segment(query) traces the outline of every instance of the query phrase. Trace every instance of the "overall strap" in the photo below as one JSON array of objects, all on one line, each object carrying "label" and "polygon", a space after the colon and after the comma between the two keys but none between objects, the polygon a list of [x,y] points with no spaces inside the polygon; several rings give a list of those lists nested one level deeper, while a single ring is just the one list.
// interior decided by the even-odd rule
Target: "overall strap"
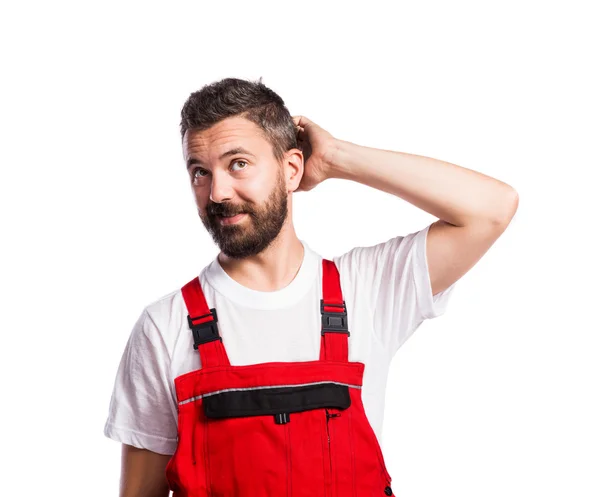
[{"label": "overall strap", "polygon": [[220,366],[229,366],[230,364],[218,330],[216,308],[210,309],[209,308],[200,284],[199,277],[195,278],[182,287],[181,291],[188,311],[187,320],[193,335],[194,343],[194,348],[199,351],[201,363],[201,368]]},{"label": "overall strap", "polygon": [[322,317],[320,361],[328,361],[348,362],[348,338],[350,334],[348,329],[347,312],[346,306],[342,295],[339,271],[332,260],[322,259],[322,291],[323,297],[320,302],[320,306]]}]

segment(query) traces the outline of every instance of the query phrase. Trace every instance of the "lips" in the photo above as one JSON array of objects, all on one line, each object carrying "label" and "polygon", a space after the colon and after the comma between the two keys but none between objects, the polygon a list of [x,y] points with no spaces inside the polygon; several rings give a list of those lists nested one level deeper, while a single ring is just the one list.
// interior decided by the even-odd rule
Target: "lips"
[{"label": "lips", "polygon": [[217,216],[218,220],[219,220],[220,224],[232,224],[237,222],[244,217],[246,213],[242,212],[237,214],[233,216]]}]

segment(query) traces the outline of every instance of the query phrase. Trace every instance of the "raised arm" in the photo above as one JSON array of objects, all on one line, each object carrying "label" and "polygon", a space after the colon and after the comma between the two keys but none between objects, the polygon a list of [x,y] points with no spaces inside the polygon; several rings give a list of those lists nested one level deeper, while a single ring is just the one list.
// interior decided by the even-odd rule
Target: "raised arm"
[{"label": "raised arm", "polygon": [[334,138],[331,134],[304,116],[293,116],[297,129],[298,143],[302,148],[305,161],[301,190],[311,189],[328,178],[337,178],[355,181],[397,196],[439,218],[430,228],[427,237],[427,261],[433,296],[449,287],[475,265],[507,228],[518,207],[519,198],[515,189],[508,184],[479,172],[447,162],[427,157],[400,152],[367,147]]}]

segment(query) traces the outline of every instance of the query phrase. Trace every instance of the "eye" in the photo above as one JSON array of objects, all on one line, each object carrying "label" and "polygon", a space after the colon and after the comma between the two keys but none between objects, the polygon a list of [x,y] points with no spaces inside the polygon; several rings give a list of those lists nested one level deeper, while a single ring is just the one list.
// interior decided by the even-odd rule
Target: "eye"
[{"label": "eye", "polygon": [[[193,169],[191,173],[193,182],[195,183],[201,179],[207,177],[208,173],[209,172],[199,167]],[[237,163],[241,163],[247,166],[248,162],[244,160],[236,160],[232,162],[232,166]],[[243,167],[242,170],[247,168]]]},{"label": "eye", "polygon": [[[247,167],[248,163],[246,161],[242,160],[236,160],[232,162],[232,164],[241,163],[245,164]],[[245,168],[246,167],[242,168],[245,169]]]},{"label": "eye", "polygon": [[197,175],[198,172],[206,173],[206,171],[200,168],[195,168],[192,172],[192,178],[204,177],[207,175],[203,174]]}]

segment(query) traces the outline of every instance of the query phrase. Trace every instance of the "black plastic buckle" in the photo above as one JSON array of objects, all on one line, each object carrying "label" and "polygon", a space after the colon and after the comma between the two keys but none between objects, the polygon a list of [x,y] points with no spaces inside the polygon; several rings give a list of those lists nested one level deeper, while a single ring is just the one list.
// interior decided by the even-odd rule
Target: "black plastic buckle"
[{"label": "black plastic buckle", "polygon": [[[219,334],[217,324],[216,324],[218,320],[215,308],[212,308],[208,314],[195,317],[191,317],[188,313],[187,318],[189,326],[192,331],[194,340],[194,349],[198,350],[198,345],[217,340],[222,340]],[[194,324],[193,321],[211,315],[213,316],[213,320],[198,324]]]},{"label": "black plastic buckle", "polygon": [[324,300],[321,299],[320,303],[322,318],[322,336],[326,332],[346,333],[349,337],[350,333],[348,328],[347,315],[347,311],[345,301],[341,304],[327,304],[328,307],[338,307],[343,308],[343,312],[329,312],[324,310]]}]

